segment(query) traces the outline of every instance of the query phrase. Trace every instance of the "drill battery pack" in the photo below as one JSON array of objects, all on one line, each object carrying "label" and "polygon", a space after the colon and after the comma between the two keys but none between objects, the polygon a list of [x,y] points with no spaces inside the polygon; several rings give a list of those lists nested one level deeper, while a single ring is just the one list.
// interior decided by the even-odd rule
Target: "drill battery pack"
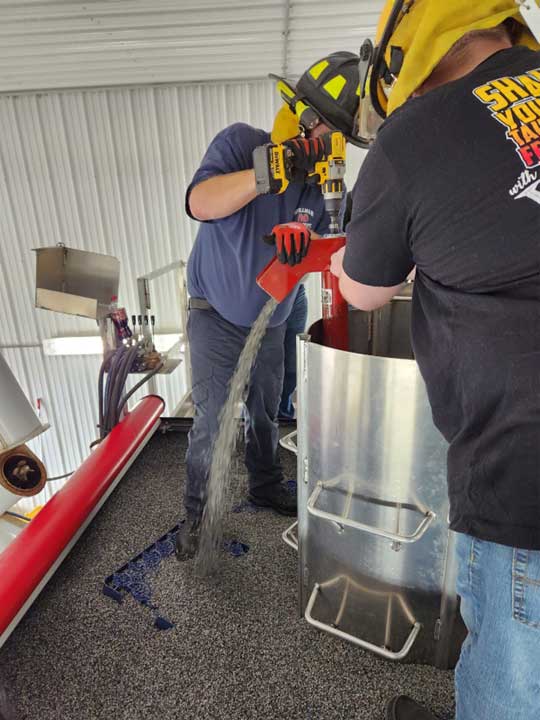
[{"label": "drill battery pack", "polygon": [[285,155],[285,148],[281,145],[269,143],[258,147],[253,152],[253,159],[257,194],[279,194],[284,192],[288,186],[289,182],[287,174]]}]

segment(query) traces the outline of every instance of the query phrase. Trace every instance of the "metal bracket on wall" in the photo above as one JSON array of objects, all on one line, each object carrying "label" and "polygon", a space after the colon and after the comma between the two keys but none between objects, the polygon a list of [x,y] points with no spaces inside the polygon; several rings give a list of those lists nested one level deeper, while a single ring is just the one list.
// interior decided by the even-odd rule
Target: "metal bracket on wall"
[{"label": "metal bracket on wall", "polygon": [[[148,313],[151,309],[151,304],[149,284],[147,277],[137,278],[137,288],[139,304],[139,312],[142,318],[147,319]],[[151,329],[148,322],[143,322],[142,329],[143,336],[147,342],[152,342],[152,336]]]},{"label": "metal bracket on wall", "polygon": [[[139,313],[145,318],[151,307],[150,281],[158,279],[170,272],[176,272],[179,294],[179,315],[181,325],[179,335],[182,339],[183,347],[182,353],[187,392],[173,412],[172,416],[192,417],[194,413],[190,403],[192,382],[191,373],[191,368],[187,332],[187,300],[186,263],[182,261],[175,261],[138,278],[137,282],[139,306]],[[152,377],[147,387],[151,393],[157,393],[156,379]],[[146,322],[143,326],[143,334],[147,340],[152,338],[152,332]]]}]

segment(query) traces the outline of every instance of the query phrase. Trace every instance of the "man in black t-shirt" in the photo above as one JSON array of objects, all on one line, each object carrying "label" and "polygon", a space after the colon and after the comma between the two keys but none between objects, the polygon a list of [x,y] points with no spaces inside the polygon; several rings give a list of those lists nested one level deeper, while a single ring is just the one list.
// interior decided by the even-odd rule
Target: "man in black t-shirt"
[{"label": "man in black t-shirt", "polygon": [[[348,302],[367,311],[388,303],[415,266],[416,274],[412,314],[413,347],[428,390],[435,423],[449,443],[448,472],[451,529],[458,532],[459,592],[463,617],[469,631],[456,672],[456,720],[534,720],[540,718],[540,311],[540,53],[514,42],[531,41],[514,4],[490,0],[437,2],[426,0],[422,3],[396,3],[387,27],[385,67],[374,65],[375,82],[395,81],[386,94],[378,91],[373,99],[377,111],[388,97],[387,117],[364,162],[353,193],[352,219],[347,229],[347,247],[333,258],[332,269]],[[429,720],[435,717],[408,697],[398,696],[387,707],[387,720]],[[437,37],[451,41],[436,58]],[[455,12],[470,22],[460,29]],[[423,53],[414,44],[424,42]]]}]

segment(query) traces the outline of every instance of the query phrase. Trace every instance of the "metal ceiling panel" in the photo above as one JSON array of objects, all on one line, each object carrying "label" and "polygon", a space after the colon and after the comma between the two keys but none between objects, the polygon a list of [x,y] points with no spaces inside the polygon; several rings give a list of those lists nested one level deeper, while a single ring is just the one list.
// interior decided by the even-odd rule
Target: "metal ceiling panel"
[{"label": "metal ceiling panel", "polygon": [[232,3],[213,0],[91,0],[82,1],[20,0],[16,2],[1,0],[0,5],[0,91],[23,91],[44,89],[170,83],[219,79],[257,78],[266,76],[271,62],[284,56],[286,0],[236,0]]}]

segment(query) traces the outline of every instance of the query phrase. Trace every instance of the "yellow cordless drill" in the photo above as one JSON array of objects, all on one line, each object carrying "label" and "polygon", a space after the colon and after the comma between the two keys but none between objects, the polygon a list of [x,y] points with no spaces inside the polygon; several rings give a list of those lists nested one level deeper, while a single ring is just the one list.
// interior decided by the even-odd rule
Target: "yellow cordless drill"
[{"label": "yellow cordless drill", "polygon": [[[334,234],[340,231],[338,220],[341,203],[343,199],[345,168],[346,141],[343,134],[339,132],[331,132],[329,140],[330,150],[324,159],[316,163],[313,171],[308,177],[308,182],[319,185],[324,199],[326,210],[330,218],[330,233]],[[290,148],[285,144],[274,144],[270,143],[254,149],[253,155],[256,184],[258,194],[281,194],[287,189],[293,171],[291,164],[293,154]]]}]

